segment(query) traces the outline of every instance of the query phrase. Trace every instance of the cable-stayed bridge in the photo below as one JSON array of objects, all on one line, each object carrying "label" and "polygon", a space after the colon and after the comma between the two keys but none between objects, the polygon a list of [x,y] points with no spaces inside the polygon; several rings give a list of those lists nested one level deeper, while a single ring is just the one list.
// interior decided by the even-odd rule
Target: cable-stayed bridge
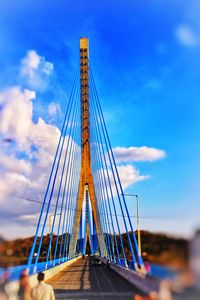
[{"label": "cable-stayed bridge", "polygon": [[[111,145],[95,83],[89,58],[89,44],[87,38],[80,38],[80,64],[76,72],[62,127],[61,132],[42,205],[31,250],[26,268],[30,275],[43,271],[54,270],[59,266],[64,266],[69,262],[75,262],[67,268],[69,273],[57,274],[52,282],[55,287],[74,291],[77,283],[81,289],[85,285],[97,285],[99,290],[105,289],[112,296],[117,296],[119,284],[127,288],[127,297],[132,296],[130,286],[107,268],[103,271],[92,271],[89,258],[83,259],[80,258],[88,253],[96,256],[105,263],[109,262],[113,269],[122,276],[127,278],[136,275],[136,280],[143,281],[146,273],[145,269],[127,206],[120,178]],[[69,285],[70,277],[72,279],[75,271],[83,278],[76,277]],[[125,237],[127,241],[126,248],[124,244]],[[83,280],[84,275],[88,280]],[[93,297],[97,293],[93,291]],[[88,281],[91,276],[91,282]]]},{"label": "cable-stayed bridge", "polygon": [[[127,266],[129,260],[136,271],[145,271],[143,262],[138,250],[138,245],[125,200],[120,179],[106,127],[89,60],[89,54],[88,39],[82,38],[80,42],[80,67],[76,73],[57,148],[41,210],[31,251],[29,256],[28,265],[30,272],[37,272],[40,268],[40,262],[45,258],[45,269],[61,263],[80,254],[86,254],[86,247],[89,243],[92,255],[97,254],[123,266]],[[126,232],[129,248],[129,258],[125,252],[122,237],[122,232]],[[49,226],[48,221],[51,213],[52,218],[48,246],[44,251],[44,238],[49,232]],[[53,239],[55,244],[52,248]]]}]

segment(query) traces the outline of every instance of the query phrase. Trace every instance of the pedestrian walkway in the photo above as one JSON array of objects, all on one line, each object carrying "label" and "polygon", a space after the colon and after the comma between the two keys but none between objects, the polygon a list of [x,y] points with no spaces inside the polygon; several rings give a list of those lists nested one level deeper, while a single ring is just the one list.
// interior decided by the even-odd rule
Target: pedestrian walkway
[{"label": "pedestrian walkway", "polygon": [[107,299],[124,299],[128,300],[129,299],[133,300],[134,294],[140,294],[140,292],[128,282],[113,271],[109,267],[105,268],[104,264],[92,266],[88,257],[84,259],[80,259],[76,261],[71,265],[67,268],[49,280],[48,279],[47,283],[51,284],[54,289],[56,295],[56,299]]}]

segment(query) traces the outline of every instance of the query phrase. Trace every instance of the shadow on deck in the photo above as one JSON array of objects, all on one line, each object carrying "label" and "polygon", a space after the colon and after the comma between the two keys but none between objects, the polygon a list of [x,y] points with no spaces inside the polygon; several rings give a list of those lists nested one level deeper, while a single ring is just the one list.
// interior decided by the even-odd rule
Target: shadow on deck
[{"label": "shadow on deck", "polygon": [[114,299],[131,299],[133,300],[135,295],[141,295],[143,294],[139,291],[132,285],[109,268],[110,267],[105,268],[104,264],[100,265],[92,266],[91,263],[91,258],[86,256],[85,259],[80,259],[75,262],[67,268],[59,273],[55,276],[46,282],[53,286],[56,295],[56,299]]}]

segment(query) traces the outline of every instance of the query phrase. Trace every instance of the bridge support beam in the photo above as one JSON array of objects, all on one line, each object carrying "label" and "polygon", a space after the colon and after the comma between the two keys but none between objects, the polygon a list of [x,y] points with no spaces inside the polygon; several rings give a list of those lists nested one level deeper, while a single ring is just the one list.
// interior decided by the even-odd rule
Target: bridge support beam
[{"label": "bridge support beam", "polygon": [[[103,256],[107,255],[107,252],[105,244],[104,237],[100,220],[99,210],[97,204],[95,193],[94,183],[93,178],[91,166],[90,149],[90,132],[89,107],[90,109],[89,100],[89,44],[87,38],[80,38],[80,87],[81,109],[81,148],[82,152],[81,157],[81,170],[79,188],[79,192],[77,200],[76,209],[74,216],[72,232],[72,237],[70,243],[69,252],[69,256],[72,257],[75,255],[78,236],[80,224],[84,193],[87,188],[88,193],[89,192],[92,209],[92,213],[96,229],[99,245],[100,255]],[[87,229],[87,236],[89,232]],[[91,238],[88,236],[89,240]],[[89,224],[86,225],[89,226]]]}]

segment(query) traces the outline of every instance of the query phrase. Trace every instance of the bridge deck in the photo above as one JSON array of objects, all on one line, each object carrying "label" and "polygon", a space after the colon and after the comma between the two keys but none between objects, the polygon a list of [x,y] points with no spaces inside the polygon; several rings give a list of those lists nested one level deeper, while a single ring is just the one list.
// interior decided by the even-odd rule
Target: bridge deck
[{"label": "bridge deck", "polygon": [[104,265],[98,266],[92,266],[88,257],[84,259],[80,259],[75,262],[64,270],[46,282],[52,285],[55,291],[56,295],[56,299],[107,299],[134,299],[134,295],[142,295],[139,291],[128,282],[122,278],[117,274],[109,268],[105,268]]}]

